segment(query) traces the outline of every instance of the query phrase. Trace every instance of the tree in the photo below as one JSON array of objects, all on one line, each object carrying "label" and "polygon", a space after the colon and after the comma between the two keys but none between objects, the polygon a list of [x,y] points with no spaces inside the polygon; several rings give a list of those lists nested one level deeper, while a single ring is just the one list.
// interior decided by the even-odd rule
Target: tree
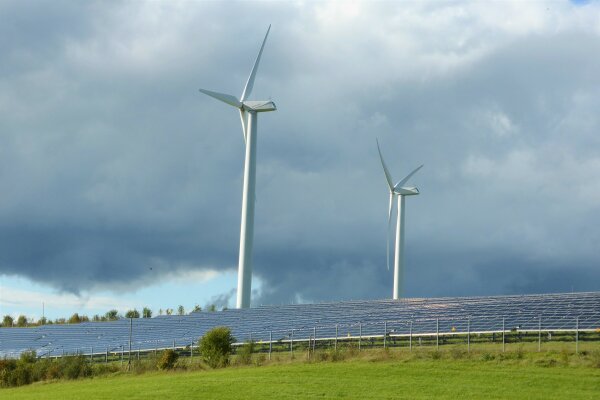
[{"label": "tree", "polygon": [[205,362],[213,368],[224,367],[229,363],[229,357],[232,351],[232,345],[235,341],[230,329],[226,327],[216,327],[206,333],[199,341],[199,349]]},{"label": "tree", "polygon": [[38,325],[43,325],[47,324],[48,321],[47,320],[45,317],[41,317],[38,321]]},{"label": "tree", "polygon": [[172,315],[173,311],[173,309],[167,308],[165,311],[166,315]]},{"label": "tree", "polygon": [[183,315],[185,314],[185,310],[183,305],[179,305],[178,308],[178,315]]},{"label": "tree", "polygon": [[71,324],[80,323],[81,321],[81,319],[77,312],[75,313],[69,318],[68,323]]},{"label": "tree", "polygon": [[95,314],[92,319],[95,322],[99,322],[101,321],[101,317],[97,314]]},{"label": "tree", "polygon": [[159,315],[163,315],[163,310],[161,307],[159,310]]},{"label": "tree", "polygon": [[17,326],[19,327],[23,327],[27,326],[28,322],[27,317],[23,315],[19,315],[18,319],[17,320]]},{"label": "tree", "polygon": [[119,318],[117,309],[116,311],[114,308],[113,310],[109,310],[105,315],[106,319],[110,321],[116,320]]},{"label": "tree", "polygon": [[201,308],[197,303],[194,307],[193,312],[201,312],[202,310]]},{"label": "tree", "polygon": [[142,312],[143,318],[151,318],[152,316],[152,312],[148,307],[144,307]]},{"label": "tree", "polygon": [[12,327],[14,322],[14,318],[9,315],[5,315],[3,318],[2,326],[5,327]]},{"label": "tree", "polygon": [[137,309],[132,309],[134,310],[128,310],[125,315],[126,318],[139,318],[140,316],[139,310],[138,312]]},{"label": "tree", "polygon": [[209,312],[215,312],[216,310],[216,305],[214,304],[210,304],[212,305],[209,305],[207,309],[208,309]]}]

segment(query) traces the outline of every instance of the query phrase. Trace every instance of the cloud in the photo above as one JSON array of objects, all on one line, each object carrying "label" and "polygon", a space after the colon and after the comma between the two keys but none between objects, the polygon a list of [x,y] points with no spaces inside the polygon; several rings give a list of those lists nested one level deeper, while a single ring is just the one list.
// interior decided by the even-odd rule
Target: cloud
[{"label": "cloud", "polygon": [[[211,274],[237,268],[243,154],[241,131],[236,111],[197,93],[198,86],[239,95],[268,22],[273,24],[252,97],[274,99],[279,110],[259,117],[256,223],[254,271],[261,284],[255,303],[389,297],[391,274],[385,268],[386,190],[374,143],[377,136],[396,179],[421,163],[426,165],[413,180],[422,194],[407,201],[407,249],[406,294],[413,296],[565,291],[572,285],[581,290],[597,290],[598,200],[598,149],[600,66],[600,7],[594,2],[583,7],[565,3],[349,3],[237,3],[233,8],[214,3],[57,3],[24,12],[19,2],[4,2],[0,7],[0,49],[6,61],[0,67],[0,171],[0,274],[23,276],[73,294],[150,284],[160,277],[181,276],[202,280]],[[498,269],[507,272],[501,279],[489,280]]]},{"label": "cloud", "polygon": [[[127,310],[135,308],[141,309],[144,306],[132,296],[128,299],[121,299],[117,301],[110,296],[94,294],[76,295],[68,293],[56,294],[46,293],[42,293],[36,290],[18,289],[5,286],[0,286],[0,290],[2,294],[0,305],[7,310],[21,309],[26,308],[40,310],[43,303],[47,311],[51,309],[55,314],[58,309],[65,313],[62,317],[68,317],[73,312],[77,310],[82,311],[99,309],[104,310],[117,309],[123,313]],[[33,318],[34,320],[38,319],[41,315]]]}]

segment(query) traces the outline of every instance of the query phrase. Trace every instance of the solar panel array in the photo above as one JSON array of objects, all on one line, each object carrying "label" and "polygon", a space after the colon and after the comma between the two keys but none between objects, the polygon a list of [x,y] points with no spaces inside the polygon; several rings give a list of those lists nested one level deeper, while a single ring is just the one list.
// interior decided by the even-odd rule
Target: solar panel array
[{"label": "solar panel array", "polygon": [[342,337],[397,335],[422,335],[440,333],[492,332],[513,330],[528,331],[591,330],[600,329],[600,292],[506,296],[439,298],[419,298],[395,300],[361,301],[274,306],[207,312],[198,312],[180,316],[161,316],[145,319],[122,319],[110,322],[92,322],[62,325],[49,325],[27,328],[0,328],[0,357],[14,357],[27,350],[35,350],[39,356],[59,356],[67,354],[90,354],[128,350],[131,324],[133,350],[150,350],[188,346],[215,326],[229,326],[238,342],[253,341],[306,340],[314,335],[318,339]]}]

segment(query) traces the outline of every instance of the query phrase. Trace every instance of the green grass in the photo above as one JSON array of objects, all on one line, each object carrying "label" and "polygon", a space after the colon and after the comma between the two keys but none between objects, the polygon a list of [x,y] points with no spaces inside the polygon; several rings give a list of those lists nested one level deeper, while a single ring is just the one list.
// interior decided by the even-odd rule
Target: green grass
[{"label": "green grass", "polygon": [[339,362],[306,362],[299,359],[293,362],[282,360],[279,364],[257,367],[234,367],[218,370],[185,371],[164,373],[154,372],[142,374],[124,373],[99,378],[36,384],[13,389],[0,389],[0,398],[13,400],[26,399],[202,399],[324,399],[333,398],[356,399],[508,399],[597,399],[600,395],[600,369],[576,362],[571,358],[560,360],[560,354],[541,354],[499,359],[497,354],[490,358],[485,353],[473,354],[468,358],[452,359],[451,353],[443,354],[439,360],[428,351],[408,357],[380,351],[374,351],[351,360]]}]

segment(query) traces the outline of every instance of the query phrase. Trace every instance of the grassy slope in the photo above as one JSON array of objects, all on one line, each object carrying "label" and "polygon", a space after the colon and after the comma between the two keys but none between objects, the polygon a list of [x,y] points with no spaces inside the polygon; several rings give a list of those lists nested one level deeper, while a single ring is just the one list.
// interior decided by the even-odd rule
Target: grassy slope
[{"label": "grassy slope", "polygon": [[551,367],[465,360],[424,360],[371,362],[362,360],[334,363],[299,363],[261,367],[231,368],[213,371],[161,373],[149,373],[141,375],[123,375],[67,382],[45,383],[14,389],[2,389],[0,394],[3,399],[83,399],[87,400],[124,398],[133,399],[253,399],[259,398],[292,399],[335,398],[378,399],[397,399],[401,398],[420,399],[438,398],[443,399],[504,399],[508,398],[571,399],[600,399],[600,370],[586,367]]}]

